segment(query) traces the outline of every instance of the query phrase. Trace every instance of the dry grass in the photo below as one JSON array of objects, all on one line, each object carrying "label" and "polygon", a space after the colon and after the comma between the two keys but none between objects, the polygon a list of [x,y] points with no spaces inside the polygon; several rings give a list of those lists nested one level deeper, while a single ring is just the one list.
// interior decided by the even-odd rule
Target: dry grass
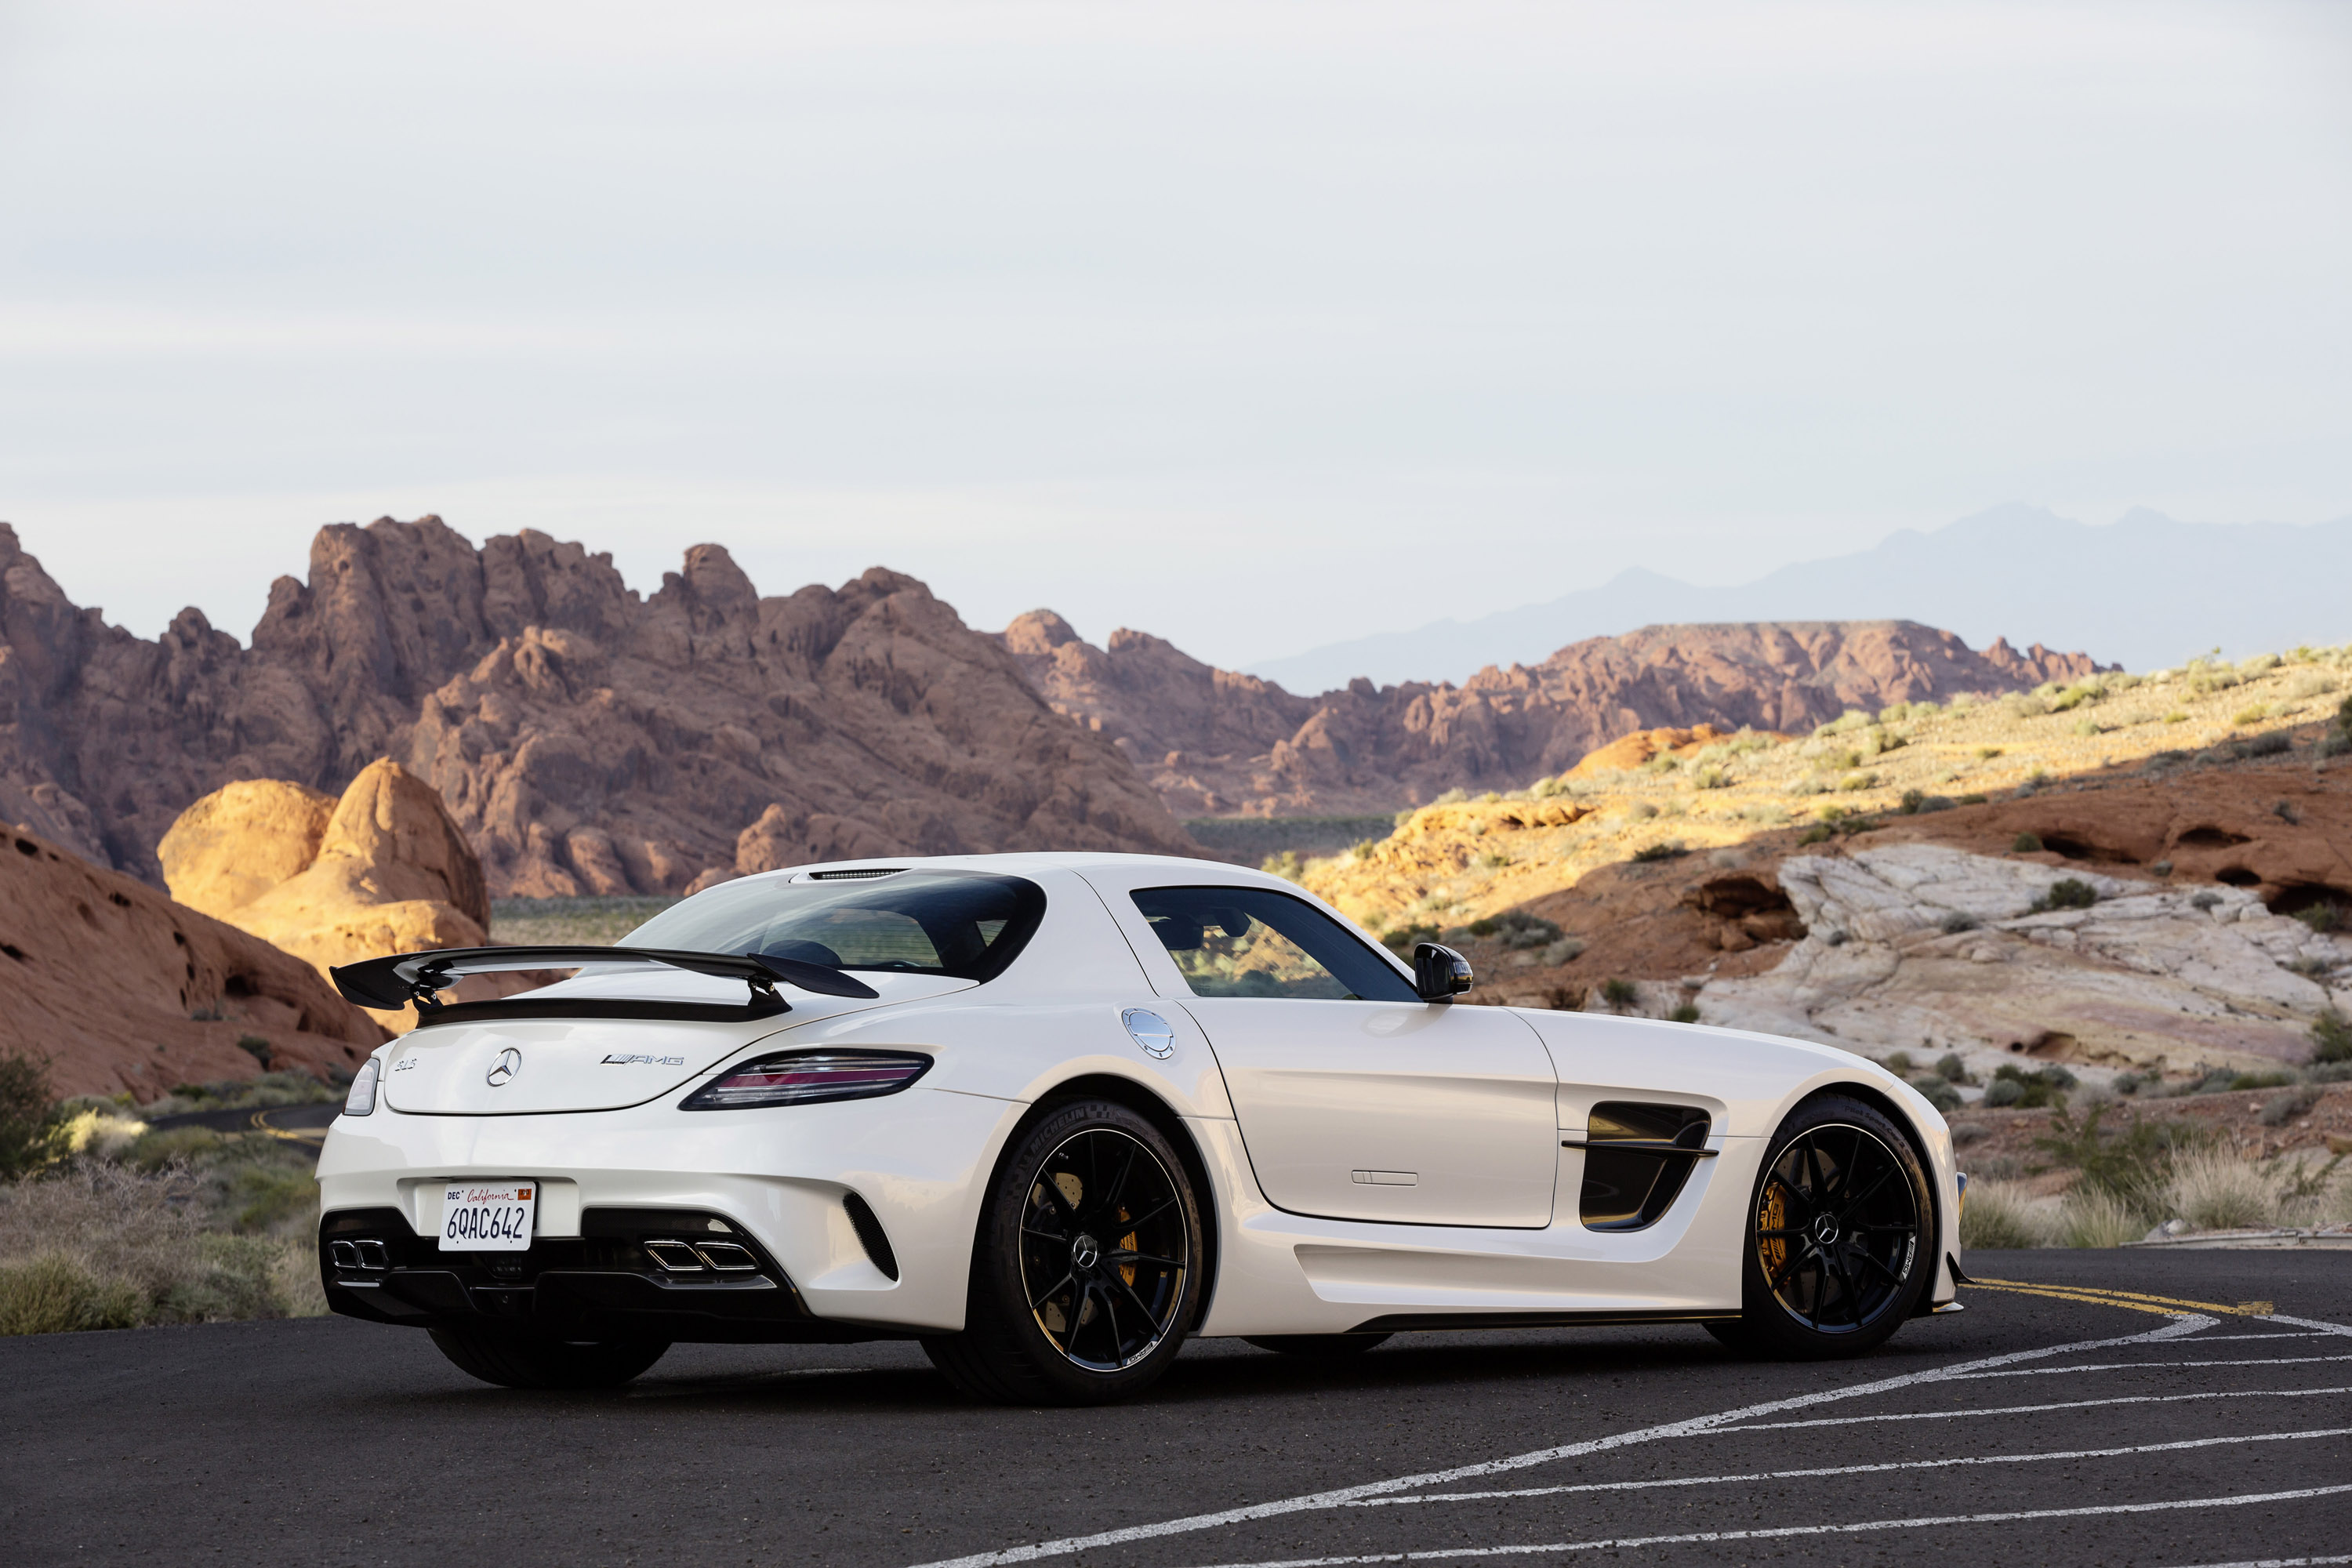
[{"label": "dry grass", "polygon": [[2281,1194],[2275,1174],[2223,1149],[2187,1152],[2175,1159],[2166,1194],[2173,1212],[2200,1231],[2270,1226],[2278,1224]]},{"label": "dry grass", "polygon": [[2059,1244],[2069,1247],[2107,1248],[2142,1238],[2151,1223],[2125,1201],[2105,1189],[2080,1184],[2063,1198],[2058,1210],[2056,1229]]},{"label": "dry grass", "polygon": [[316,1220],[316,1186],[306,1172],[276,1168],[266,1159],[241,1160],[201,1173],[176,1162],[157,1170],[80,1156],[44,1173],[0,1185],[0,1333],[49,1332],[163,1323],[313,1315],[325,1311],[310,1233]]},{"label": "dry grass", "polygon": [[2008,1249],[2034,1247],[2052,1245],[2052,1233],[2045,1216],[2024,1188],[1998,1181],[1971,1181],[1961,1215],[1960,1239],[1965,1249]]}]

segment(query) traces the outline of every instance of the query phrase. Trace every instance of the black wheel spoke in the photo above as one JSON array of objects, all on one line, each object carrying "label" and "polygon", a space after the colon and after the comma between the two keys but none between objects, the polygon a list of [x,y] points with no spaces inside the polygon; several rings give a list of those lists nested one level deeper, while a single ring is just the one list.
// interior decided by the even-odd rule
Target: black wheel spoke
[{"label": "black wheel spoke", "polygon": [[1776,1171],[1769,1177],[1770,1182],[1779,1185],[1783,1191],[1805,1207],[1810,1215],[1815,1206],[1804,1194]]},{"label": "black wheel spoke", "polygon": [[1125,1360],[1123,1338],[1117,1323],[1113,1297],[1110,1290],[1089,1285],[1088,1289],[1090,1295],[1099,1301],[1101,1314],[1109,1339],[1110,1352],[1108,1360],[1115,1363]]},{"label": "black wheel spoke", "polygon": [[1066,1272],[1055,1284],[1030,1301],[1030,1310],[1034,1312],[1038,1310],[1057,1293],[1073,1282],[1074,1276]]},{"label": "black wheel spoke", "polygon": [[1885,1264],[1865,1248],[1856,1248],[1854,1255],[1884,1277],[1889,1285],[1899,1289],[1902,1279]]},{"label": "black wheel spoke", "polygon": [[1158,1317],[1134,1290],[1132,1287],[1122,1280],[1118,1287],[1127,1297],[1142,1320],[1150,1332],[1156,1334],[1159,1329]]},{"label": "black wheel spoke", "polygon": [[1891,1234],[1912,1235],[1916,1234],[1916,1226],[1909,1224],[1895,1224],[1891,1223],[1854,1226],[1854,1234]]},{"label": "black wheel spoke", "polygon": [[1071,1239],[1066,1230],[1057,1232],[1042,1230],[1033,1225],[1025,1223],[1022,1226],[1023,1234],[1045,1240],[1066,1244]]},{"label": "black wheel spoke", "polygon": [[1133,1251],[1115,1250],[1105,1255],[1106,1260],[1115,1266],[1146,1264],[1172,1268],[1181,1268],[1184,1265],[1178,1259]]},{"label": "black wheel spoke", "polygon": [[1859,1327],[1863,1321],[1859,1293],[1846,1267],[1841,1249],[1829,1249],[1824,1255],[1843,1289],[1847,1314],[1854,1326]]},{"label": "black wheel spoke", "polygon": [[1842,1221],[1876,1194],[1897,1173],[1891,1163],[1857,1196],[1842,1200],[1839,1205],[1840,1217]]},{"label": "black wheel spoke", "polygon": [[1089,1206],[1095,1215],[1107,1222],[1116,1222],[1118,1199],[1122,1196],[1129,1175],[1133,1169],[1137,1146],[1130,1142],[1116,1175],[1102,1193]]},{"label": "black wheel spoke", "polygon": [[1814,1248],[1809,1240],[1801,1247],[1789,1248],[1779,1270],[1768,1283],[1768,1288],[1777,1294],[1782,1284],[1797,1266],[1813,1254]]}]

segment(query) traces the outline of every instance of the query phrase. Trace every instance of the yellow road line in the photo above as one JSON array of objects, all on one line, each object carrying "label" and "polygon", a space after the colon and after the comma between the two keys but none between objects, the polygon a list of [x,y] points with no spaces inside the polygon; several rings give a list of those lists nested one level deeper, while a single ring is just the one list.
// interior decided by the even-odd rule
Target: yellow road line
[{"label": "yellow road line", "polygon": [[1982,1279],[1970,1280],[1971,1286],[2177,1316],[2189,1312],[2243,1316],[2266,1317],[2275,1312],[2273,1301],[2247,1301],[2232,1305],[2190,1300],[2105,1288],[2053,1285]]}]

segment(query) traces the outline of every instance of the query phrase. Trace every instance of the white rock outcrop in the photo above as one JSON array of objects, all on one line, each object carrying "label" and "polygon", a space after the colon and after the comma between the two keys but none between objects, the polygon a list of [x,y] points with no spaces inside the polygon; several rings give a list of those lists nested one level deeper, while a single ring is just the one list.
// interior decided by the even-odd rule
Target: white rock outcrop
[{"label": "white rock outcrop", "polygon": [[[2323,978],[2352,952],[2235,888],[2168,888],[1922,843],[1784,861],[1779,879],[1809,931],[1773,971],[1748,979],[1709,981],[1696,995],[1703,1022],[1821,1040],[1874,1055],[1958,1052],[1979,1071],[1998,1060],[2027,1058],[2108,1069],[2274,1064],[2305,1058],[2309,1019],[2332,998]],[[2029,911],[2057,883],[2071,877],[2098,893],[2090,908]]]}]

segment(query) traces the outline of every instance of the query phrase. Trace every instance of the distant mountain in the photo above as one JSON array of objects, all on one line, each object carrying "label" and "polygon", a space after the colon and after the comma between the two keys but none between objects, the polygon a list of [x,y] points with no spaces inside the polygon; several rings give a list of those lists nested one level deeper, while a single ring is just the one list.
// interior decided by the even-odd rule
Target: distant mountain
[{"label": "distant mountain", "polygon": [[1465,679],[1486,665],[1535,664],[1570,642],[1660,623],[1906,619],[1949,629],[1978,647],[2002,637],[2090,649],[2136,670],[2173,664],[2219,645],[2230,656],[2352,639],[2352,517],[2315,526],[2183,523],[2142,508],[2107,527],[2091,527],[2031,506],[2007,505],[1930,531],[1899,531],[1870,551],[1784,567],[1745,585],[1698,588],[1646,570],[1628,570],[1601,587],[1465,622],[1445,621],[1249,663],[1248,671],[1296,691],[1327,691],[1362,676],[1379,684]]},{"label": "distant mountain", "polygon": [[1534,664],[1483,672],[1460,686],[1411,682],[1375,689],[1368,680],[1306,698],[1255,677],[1213,668],[1158,637],[1122,627],[1097,648],[1051,611],[1034,611],[1011,623],[1002,642],[1052,708],[1106,737],[1130,759],[1175,815],[1323,816],[1389,811],[1457,789],[1516,788],[1568,768],[1591,750],[1630,731],[1664,725],[1806,731],[1846,710],[2030,688],[2048,679],[2078,679],[2099,668],[2088,656],[1993,644],[1979,654],[1950,633],[1904,622],[1796,623],[1655,626],[1570,645]]},{"label": "distant mountain", "polygon": [[0,817],[100,863],[158,881],[156,843],[187,805],[232,779],[276,778],[338,793],[373,760],[389,755],[436,787],[478,854],[492,896],[677,893],[694,882],[818,858],[1030,848],[1197,851],[1107,738],[1051,710],[997,639],[971,629],[918,580],[877,567],[845,585],[763,597],[721,547],[698,544],[649,599],[627,588],[607,555],[529,531],[475,544],[430,517],[323,528],[313,540],[308,584],[281,576],[247,647],[186,609],[154,643],[73,605],[0,523]]}]

